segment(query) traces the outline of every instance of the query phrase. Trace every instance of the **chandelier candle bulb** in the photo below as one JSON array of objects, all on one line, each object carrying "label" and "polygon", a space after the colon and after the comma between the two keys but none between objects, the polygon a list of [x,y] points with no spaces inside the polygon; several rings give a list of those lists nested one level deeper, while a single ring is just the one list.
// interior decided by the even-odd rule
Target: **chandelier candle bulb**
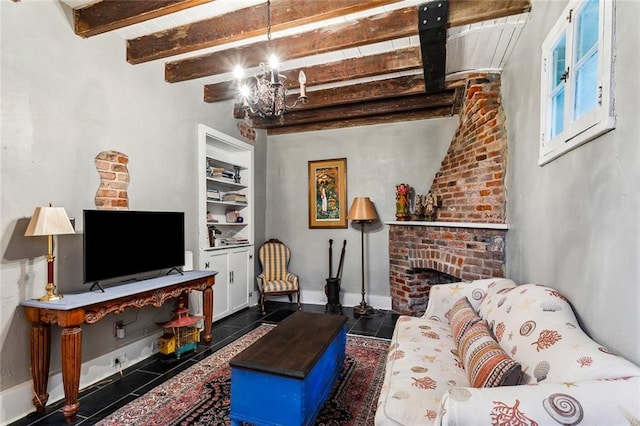
[{"label": "chandelier candle bulb", "polygon": [[299,97],[302,98],[306,98],[306,77],[305,72],[301,70],[299,73],[299,77],[298,78],[300,85],[300,93]]},{"label": "chandelier candle bulb", "polygon": [[235,65],[233,73],[234,73],[234,77],[238,80],[239,85],[241,85],[242,81],[242,80],[244,77],[244,69],[239,65]]},{"label": "chandelier candle bulb", "polygon": [[250,90],[248,86],[246,85],[242,85],[240,90],[242,101],[242,106],[244,107],[248,107],[249,105],[248,101],[248,97],[250,93]]},{"label": "chandelier candle bulb", "polygon": [[272,84],[278,83],[279,82],[279,78],[278,73],[279,62],[278,58],[274,55],[271,55],[269,61],[269,66],[271,70],[271,80]]}]

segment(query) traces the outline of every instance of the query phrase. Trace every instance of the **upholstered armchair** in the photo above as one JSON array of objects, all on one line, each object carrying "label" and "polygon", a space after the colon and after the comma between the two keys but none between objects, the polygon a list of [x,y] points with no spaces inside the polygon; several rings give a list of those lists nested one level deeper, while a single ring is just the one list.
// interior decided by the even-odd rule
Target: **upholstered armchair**
[{"label": "upholstered armchair", "polygon": [[262,273],[257,276],[257,282],[260,293],[260,301],[263,314],[265,313],[264,303],[267,296],[288,295],[290,302],[293,302],[292,295],[296,293],[298,309],[300,309],[300,295],[299,278],[297,275],[287,271],[287,269],[291,256],[290,249],[280,241],[276,239],[270,239],[262,245],[259,251],[259,259],[262,269]]}]

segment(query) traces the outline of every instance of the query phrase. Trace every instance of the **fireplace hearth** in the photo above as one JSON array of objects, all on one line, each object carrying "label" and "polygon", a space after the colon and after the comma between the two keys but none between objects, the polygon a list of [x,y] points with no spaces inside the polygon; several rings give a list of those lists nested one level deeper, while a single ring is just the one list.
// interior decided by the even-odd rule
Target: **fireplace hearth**
[{"label": "fireplace hearth", "polygon": [[406,315],[421,316],[426,309],[431,285],[493,277],[505,277],[505,239],[508,226],[504,224],[413,222],[387,222],[389,226],[390,289],[393,311]]}]

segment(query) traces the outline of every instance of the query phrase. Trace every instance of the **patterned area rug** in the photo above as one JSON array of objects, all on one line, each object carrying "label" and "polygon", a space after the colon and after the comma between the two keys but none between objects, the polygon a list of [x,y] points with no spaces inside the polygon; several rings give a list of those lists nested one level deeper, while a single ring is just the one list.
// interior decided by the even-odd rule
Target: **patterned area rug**
[{"label": "patterned area rug", "polygon": [[[229,416],[230,406],[230,373],[229,360],[274,327],[269,325],[262,325],[162,384],[118,410],[97,424],[103,426],[128,425],[231,425]],[[373,425],[376,406],[384,376],[384,370],[389,344],[386,340],[347,335],[347,342],[345,366],[332,391],[316,419],[316,425],[336,426],[349,425]]]}]

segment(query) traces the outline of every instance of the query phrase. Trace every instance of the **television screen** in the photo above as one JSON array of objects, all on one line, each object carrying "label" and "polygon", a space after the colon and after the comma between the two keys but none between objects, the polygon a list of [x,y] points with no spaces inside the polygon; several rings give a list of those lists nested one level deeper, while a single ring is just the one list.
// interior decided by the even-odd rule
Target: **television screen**
[{"label": "television screen", "polygon": [[185,245],[184,240],[184,212],[110,210],[84,210],[84,232],[83,241],[84,263],[84,282],[88,283],[176,267],[183,266]]}]

